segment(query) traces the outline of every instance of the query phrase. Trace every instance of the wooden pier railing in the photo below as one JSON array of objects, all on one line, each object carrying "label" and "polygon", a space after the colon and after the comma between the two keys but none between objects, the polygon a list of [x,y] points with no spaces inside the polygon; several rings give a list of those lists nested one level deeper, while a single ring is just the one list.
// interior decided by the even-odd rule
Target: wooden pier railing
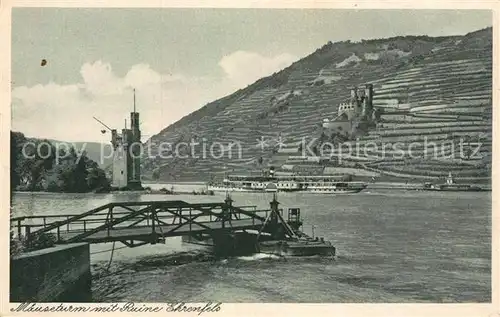
[{"label": "wooden pier railing", "polygon": [[266,210],[257,210],[256,206],[232,206],[231,202],[217,203],[188,203],[184,201],[146,201],[142,202],[114,202],[106,204],[80,214],[60,214],[29,216],[11,218],[11,226],[19,237],[31,240],[44,233],[50,233],[54,235],[57,243],[87,242],[96,243],[115,241],[120,241],[126,244],[136,240],[148,243],[155,243],[160,239],[172,236],[187,235],[195,233],[210,233],[217,230],[234,229],[257,229],[261,228],[270,211]]}]

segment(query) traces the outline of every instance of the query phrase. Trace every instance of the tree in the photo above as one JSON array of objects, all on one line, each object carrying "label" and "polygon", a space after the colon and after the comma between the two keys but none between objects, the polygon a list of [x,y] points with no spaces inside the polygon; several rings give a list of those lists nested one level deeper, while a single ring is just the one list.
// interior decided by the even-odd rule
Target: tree
[{"label": "tree", "polygon": [[52,168],[54,164],[55,152],[55,148],[48,140],[27,139],[21,134],[15,134],[11,134],[11,155],[12,165],[11,172],[15,173],[12,177],[13,185],[18,186],[31,191],[36,190],[41,190],[40,186],[44,180],[48,170]]},{"label": "tree", "polygon": [[96,162],[87,158],[86,162],[87,170],[87,178],[86,180],[87,184],[87,188],[101,191],[104,190],[106,191],[110,189],[110,182],[107,178],[104,170],[100,168]]},{"label": "tree", "polygon": [[11,190],[16,188],[20,183],[20,177],[19,170],[20,160],[19,156],[20,156],[22,144],[27,141],[25,137],[22,133],[16,132],[11,132],[11,136],[10,141],[11,139],[10,150],[10,178]]},{"label": "tree", "polygon": [[49,140],[26,139],[22,133],[11,132],[11,185],[13,189],[18,188],[25,190],[32,191],[75,192],[86,192],[94,190],[107,190],[110,186],[105,174],[104,170],[100,169],[97,163],[88,158],[86,153],[77,153],[73,146],[67,151],[61,148],[57,154],[57,149]]}]

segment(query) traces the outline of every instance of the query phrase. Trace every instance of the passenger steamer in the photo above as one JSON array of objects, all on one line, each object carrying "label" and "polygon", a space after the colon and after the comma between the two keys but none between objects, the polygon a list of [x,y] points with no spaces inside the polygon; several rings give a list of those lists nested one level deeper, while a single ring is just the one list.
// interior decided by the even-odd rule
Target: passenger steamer
[{"label": "passenger steamer", "polygon": [[365,189],[367,185],[361,182],[339,181],[335,177],[326,175],[316,176],[275,176],[271,172],[269,176],[228,176],[220,183],[213,182],[208,184],[208,191],[241,192],[302,192],[328,194],[334,194],[357,193]]}]

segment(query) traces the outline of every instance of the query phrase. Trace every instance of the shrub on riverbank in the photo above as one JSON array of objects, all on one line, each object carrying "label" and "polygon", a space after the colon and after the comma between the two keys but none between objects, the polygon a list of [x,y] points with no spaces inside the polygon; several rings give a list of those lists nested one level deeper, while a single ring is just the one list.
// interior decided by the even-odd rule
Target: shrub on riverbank
[{"label": "shrub on riverbank", "polygon": [[96,162],[88,158],[85,152],[79,153],[72,147],[67,150],[61,149],[57,150],[55,146],[48,140],[28,139],[21,133],[17,132],[11,132],[11,188],[23,191],[75,192],[106,191],[110,189],[110,183],[105,174],[104,170],[101,169]]},{"label": "shrub on riverbank", "polygon": [[24,236],[18,237],[14,237],[12,230],[10,233],[10,255],[11,257],[19,255],[23,253],[28,252],[39,250],[47,248],[54,246],[57,239],[54,234],[50,233],[44,233],[38,234],[29,240]]},{"label": "shrub on riverbank", "polygon": [[21,254],[23,251],[24,253],[24,247],[22,242],[21,239],[16,238],[15,239],[14,234],[11,230],[10,235],[10,256],[12,257]]}]

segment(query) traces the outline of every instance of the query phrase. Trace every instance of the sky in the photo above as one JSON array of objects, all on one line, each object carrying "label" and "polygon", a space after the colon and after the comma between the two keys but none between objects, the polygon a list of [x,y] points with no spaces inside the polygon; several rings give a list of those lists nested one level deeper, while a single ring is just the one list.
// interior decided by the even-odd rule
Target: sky
[{"label": "sky", "polygon": [[[12,128],[29,136],[69,141],[109,142],[109,134],[101,134],[102,126],[94,120],[94,116],[113,128],[122,129],[133,108],[133,89],[136,89],[136,106],[141,115],[141,127],[144,141],[164,128],[209,102],[229,94],[279,70],[314,51],[328,42],[381,38],[404,35],[427,35],[432,36],[461,35],[493,25],[491,12],[483,10],[436,10],[242,9],[148,9],[14,8],[12,14]],[[47,62],[45,66],[40,65],[44,58]]]}]

